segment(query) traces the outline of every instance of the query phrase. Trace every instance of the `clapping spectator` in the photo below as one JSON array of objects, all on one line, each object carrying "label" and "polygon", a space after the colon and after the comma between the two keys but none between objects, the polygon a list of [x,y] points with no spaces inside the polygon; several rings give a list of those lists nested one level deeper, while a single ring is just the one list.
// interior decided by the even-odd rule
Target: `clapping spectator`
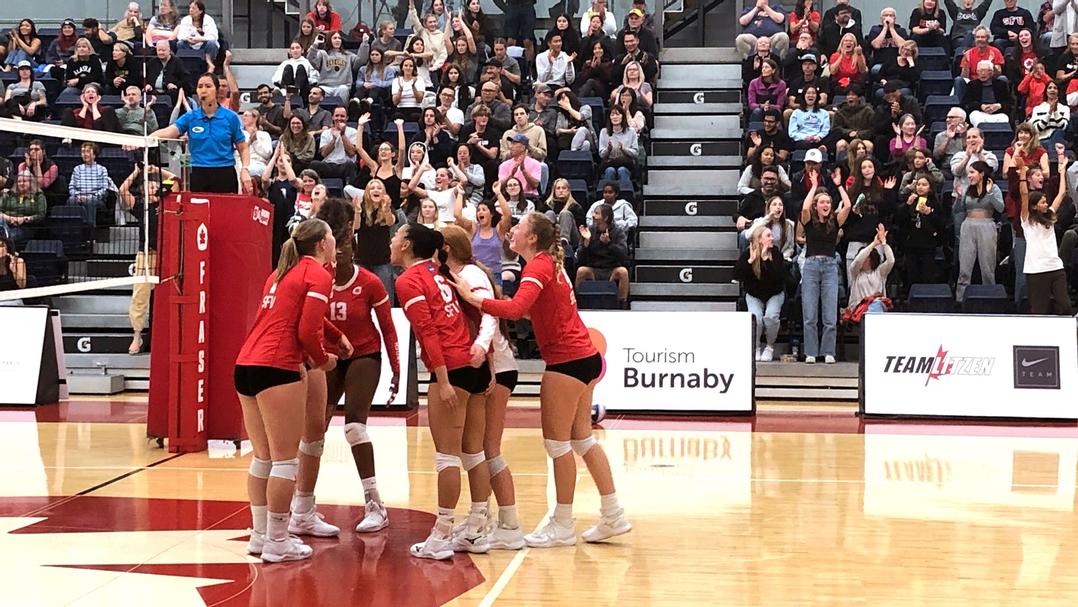
[{"label": "clapping spectator", "polygon": [[404,116],[405,120],[411,122],[418,122],[421,112],[420,105],[424,98],[424,92],[428,84],[417,74],[416,60],[407,55],[401,62],[399,75],[392,81],[392,98],[393,104],[397,111]]},{"label": "clapping spectator", "polygon": [[842,36],[838,49],[829,58],[831,69],[832,90],[836,96],[843,93],[854,83],[863,83],[868,70],[863,52],[855,36],[851,32]]},{"label": "clapping spectator", "polygon": [[624,52],[615,57],[614,65],[613,82],[623,82],[625,67],[632,62],[636,62],[641,66],[645,81],[654,82],[658,71],[657,57],[640,48],[638,36],[633,32],[626,32],[622,39],[625,48]]},{"label": "clapping spectator", "polygon": [[768,0],[758,0],[744,10],[738,20],[744,32],[735,38],[735,45],[744,58],[755,48],[757,39],[763,37],[769,38],[774,49],[780,56],[784,56],[790,44],[790,38],[785,31],[785,23],[786,17],[782,12],[771,7]]},{"label": "clapping spectator", "polygon": [[946,114],[944,130],[937,134],[935,140],[933,148],[933,155],[940,165],[949,167],[951,158],[965,148],[965,134],[968,127],[966,120],[966,112],[960,107],[955,106],[950,108]]},{"label": "clapping spectator", "polygon": [[880,313],[890,311],[893,307],[890,300],[886,295],[886,286],[888,277],[895,264],[895,256],[887,240],[887,232],[883,224],[878,224],[874,240],[861,250],[853,260],[849,273],[849,298],[848,305],[843,315],[844,320],[857,323],[865,313]]},{"label": "clapping spectator", "polygon": [[313,162],[308,165],[322,177],[342,178],[347,185],[358,176],[357,157],[357,146],[362,146],[362,132],[347,125],[347,111],[343,106],[339,106],[334,109],[332,116],[332,126],[321,133],[319,141],[319,149],[322,160]]},{"label": "clapping spectator", "polygon": [[947,14],[939,5],[938,0],[921,0],[919,6],[913,9],[909,22],[909,27],[914,39],[920,46],[941,48],[950,55],[950,40],[946,34],[947,26]]},{"label": "clapping spectator", "polygon": [[[250,153],[249,173],[255,181],[255,185],[259,187],[261,178],[272,161],[274,148],[270,135],[266,131],[261,129],[262,117],[258,109],[250,108],[242,113],[241,118],[244,134]],[[256,191],[262,191],[260,187]]]},{"label": "clapping spectator", "polygon": [[821,16],[814,6],[814,0],[797,0],[793,11],[789,12],[787,16],[788,30],[790,39],[797,39],[802,33],[807,32],[814,43],[819,31],[821,20]]},{"label": "clapping spectator", "polygon": [[[773,360],[775,343],[780,325],[782,306],[785,300],[785,283],[788,272],[786,261],[776,243],[772,229],[764,224],[759,224],[752,229],[747,248],[740,255],[734,267],[734,278],[744,287],[746,306],[755,319],[754,328],[754,346],[755,360],[765,362]],[[760,344],[762,334],[765,338],[765,346]]]},{"label": "clapping spectator", "polygon": [[189,12],[187,16],[183,17],[176,31],[179,48],[186,49],[203,50],[208,72],[214,72],[217,55],[220,49],[218,28],[213,18],[206,14],[205,5],[202,0],[192,0],[189,5]]},{"label": "clapping spectator", "polygon": [[536,83],[542,83],[553,88],[572,84],[576,77],[575,68],[572,57],[562,51],[562,36],[556,32],[547,39],[548,49],[536,56],[535,64],[536,68]]},{"label": "clapping spectator", "polygon": [[0,194],[0,236],[4,233],[20,248],[34,236],[34,229],[45,220],[47,206],[45,197],[38,187],[35,178],[29,171],[20,171],[15,180],[14,187]]},{"label": "clapping spectator", "polygon": [[119,131],[119,123],[115,112],[112,108],[105,106],[100,103],[101,86],[95,83],[89,83],[84,86],[80,97],[81,107],[76,109],[70,108],[65,111],[61,122],[63,126],[81,128],[115,133]]},{"label": "clapping spectator", "polygon": [[526,195],[538,195],[540,190],[542,174],[542,163],[528,155],[528,149],[529,141],[527,135],[517,134],[512,137],[509,148],[509,156],[498,167],[498,180],[504,182],[510,177],[516,177],[524,186]]},{"label": "clapping spectator", "polygon": [[627,16],[627,26],[618,33],[617,52],[625,52],[625,46],[623,42],[624,37],[630,32],[636,35],[641,49],[653,56],[658,56],[659,52],[659,46],[655,34],[649,29],[643,26],[645,16],[644,11],[639,8],[631,8]]},{"label": "clapping spectator", "polygon": [[639,148],[637,132],[627,124],[627,118],[623,109],[618,106],[612,106],[609,112],[607,126],[600,132],[599,141],[599,155],[602,161],[601,168],[603,172],[602,179],[609,181],[617,180],[623,183],[632,183],[632,171],[636,169]]},{"label": "clapping spectator", "polygon": [[606,204],[600,204],[592,211],[590,226],[585,225],[578,228],[581,238],[581,245],[576,252],[577,264],[575,285],[578,289],[585,280],[606,280],[617,284],[617,296],[622,308],[626,308],[630,284],[628,268],[630,264],[626,236],[624,232],[614,224],[612,208]]},{"label": "clapping spectator", "polygon": [[631,203],[624,199],[620,198],[620,185],[615,181],[608,181],[601,184],[601,199],[592,204],[587,213],[588,218],[592,218],[597,207],[604,204],[611,207],[613,223],[627,235],[638,226],[638,217]]},{"label": "clapping spectator", "polygon": [[37,32],[35,23],[30,19],[22,19],[17,27],[11,30],[8,35],[8,49],[4,64],[4,71],[9,71],[23,61],[28,61],[35,66],[42,47],[42,42]]},{"label": "clapping spectator", "polygon": [[90,223],[96,226],[96,210],[104,208],[110,192],[116,189],[109,176],[106,168],[95,161],[100,149],[96,143],[84,142],[81,147],[81,155],[83,163],[75,167],[68,185],[69,193],[68,204],[82,206],[89,210]]},{"label": "clapping spectator", "polygon": [[914,149],[927,150],[927,142],[921,135],[924,126],[918,127],[916,121],[912,115],[907,113],[900,117],[897,124],[892,125],[895,135],[889,142],[890,159],[892,163],[899,163],[907,152]]},{"label": "clapping spectator", "polygon": [[1070,108],[1065,102],[1061,102],[1059,85],[1054,81],[1049,81],[1045,87],[1043,102],[1036,105],[1031,112],[1029,123],[1036,129],[1043,146],[1047,149],[1054,149],[1055,144],[1063,143],[1070,121]]}]

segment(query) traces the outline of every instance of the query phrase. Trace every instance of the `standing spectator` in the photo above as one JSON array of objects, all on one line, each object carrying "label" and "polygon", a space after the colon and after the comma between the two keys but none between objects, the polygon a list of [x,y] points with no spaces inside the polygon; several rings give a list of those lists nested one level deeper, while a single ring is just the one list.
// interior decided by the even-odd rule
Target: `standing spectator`
[{"label": "standing spectator", "polygon": [[735,38],[735,44],[742,57],[747,58],[756,45],[756,40],[761,37],[766,37],[770,39],[771,45],[780,57],[784,57],[790,44],[790,39],[785,30],[785,24],[786,16],[779,10],[772,9],[769,4],[769,0],[757,0],[754,4],[745,9],[739,18],[739,23],[744,31]]},{"label": "standing spectator", "polygon": [[548,38],[548,49],[536,56],[536,83],[541,83],[554,88],[571,84],[575,79],[576,75],[573,60],[570,56],[562,52],[562,35],[555,33]]},{"label": "standing spectator", "polygon": [[975,0],[962,0],[960,6],[956,4],[954,0],[943,0],[952,21],[952,25],[949,37],[952,49],[966,48],[972,44],[972,35],[974,30],[983,20],[994,0],[981,0],[979,5],[974,7]]},{"label": "standing spectator", "polygon": [[849,272],[849,299],[844,318],[858,323],[864,313],[881,313],[892,309],[890,300],[886,295],[886,286],[888,277],[895,264],[895,256],[887,240],[887,232],[883,224],[878,224],[874,240],[860,251],[854,259]]},{"label": "standing spectator", "polygon": [[180,19],[173,0],[160,0],[158,7],[158,13],[149,19],[144,35],[144,42],[146,46],[154,46],[161,41],[171,41],[176,40],[176,30],[180,23]]},{"label": "standing spectator", "polygon": [[[162,180],[175,181],[177,177],[171,173],[149,164],[146,196],[143,195],[143,178],[141,165],[136,164],[134,171],[124,180],[119,189],[119,199],[123,206],[141,220],[144,215],[146,202],[149,201],[149,210],[145,214],[148,218],[148,225],[139,223],[139,237],[140,249],[136,256],[134,276],[145,275],[148,267],[151,274],[157,267],[156,253],[161,184]],[[142,283],[133,285],[132,296],[129,308],[129,319],[133,334],[128,352],[130,356],[141,352],[143,347],[142,333],[148,320],[150,300],[153,285]],[[149,241],[148,251],[141,250],[141,243]]]},{"label": "standing spectator", "polygon": [[933,148],[933,156],[940,165],[950,167],[951,158],[957,153],[965,149],[965,135],[968,125],[966,121],[966,112],[960,107],[955,106],[950,108],[946,114],[944,130],[936,135]]},{"label": "standing spectator", "polygon": [[334,96],[342,102],[348,100],[360,66],[367,62],[369,55],[369,42],[362,42],[357,55],[343,48],[343,35],[338,29],[326,35],[329,47],[323,49],[324,45],[316,42],[308,52],[307,57],[312,67],[319,75],[319,83],[326,91],[329,96]]},{"label": "standing spectator", "polygon": [[75,167],[69,182],[69,195],[68,204],[82,206],[89,210],[90,223],[96,226],[96,211],[105,207],[107,198],[110,192],[115,190],[115,186],[112,182],[105,167],[96,162],[99,149],[96,143],[84,142],[81,147],[81,155],[83,163]]},{"label": "standing spectator", "polygon": [[95,55],[90,41],[85,38],[80,38],[75,45],[75,54],[65,65],[63,78],[67,86],[63,93],[80,93],[87,84],[95,83],[101,86],[105,82],[100,58]]},{"label": "standing spectator", "polygon": [[1018,0],[1003,0],[1004,8],[998,9],[993,15],[990,28],[994,38],[993,44],[1001,51],[1005,51],[1017,43],[1018,33],[1023,29],[1033,30],[1037,25],[1032,15],[1027,9],[1018,7]]},{"label": "standing spectator", "polygon": [[[780,327],[782,306],[785,300],[785,282],[788,271],[785,259],[775,241],[773,231],[768,225],[760,224],[752,229],[747,249],[741,253],[734,267],[734,278],[739,281],[745,292],[746,306],[754,318],[754,346],[755,360],[765,362],[773,361],[774,345]],[[765,336],[765,345],[761,346],[761,335]]]},{"label": "standing spectator", "polygon": [[607,126],[600,132],[599,143],[599,153],[602,163],[600,167],[603,171],[602,176],[604,180],[611,181],[617,180],[623,183],[632,183],[632,171],[636,168],[639,151],[637,133],[632,127],[628,126],[625,111],[619,106],[612,106],[609,112]]},{"label": "standing spectator", "polygon": [[416,36],[422,40],[424,49],[433,54],[429,67],[431,71],[439,71],[446,60],[447,54],[447,41],[444,32],[439,29],[438,19],[436,15],[432,13],[425,14],[421,22],[416,9],[413,0],[409,0],[409,20],[413,27]]},{"label": "standing spectator", "polygon": [[272,79],[273,83],[287,100],[296,89],[304,99],[308,96],[311,86],[318,83],[319,73],[305,56],[299,42],[293,41],[289,47],[287,58],[277,67]]},{"label": "standing spectator", "polygon": [[1023,272],[1026,244],[1023,230],[1018,192],[1019,188],[1019,179],[1017,166],[1021,164],[1032,169],[1030,173],[1035,173],[1041,182],[1035,185],[1037,190],[1042,190],[1044,176],[1049,174],[1049,160],[1048,153],[1040,144],[1033,128],[1028,123],[1022,123],[1016,128],[1015,139],[1005,151],[1001,172],[1008,182],[1008,191],[1004,198],[1005,214],[1013,229],[1012,250],[1012,264],[1015,270],[1015,283],[1014,288],[1015,304],[1019,303],[1025,291],[1025,277]]},{"label": "standing spectator", "polygon": [[1049,45],[1053,55],[1059,54],[1069,44],[1068,37],[1078,31],[1078,7],[1075,3],[1068,0],[1052,0],[1048,13],[1052,15],[1052,22]]},{"label": "standing spectator", "polygon": [[1065,103],[1061,103],[1059,85],[1054,81],[1049,81],[1045,87],[1044,101],[1035,106],[1031,113],[1029,122],[1037,131],[1042,144],[1047,149],[1054,149],[1055,144],[1064,142],[1065,135],[1069,127],[1070,115],[1070,107]]},{"label": "standing spectator", "polygon": [[928,176],[923,175],[912,180],[909,192],[896,211],[895,220],[898,230],[899,249],[903,252],[906,275],[906,286],[922,283],[935,283],[939,278],[935,256],[937,246],[944,234],[945,216],[941,205],[936,194],[936,189]]},{"label": "standing spectator", "polygon": [[773,108],[781,113],[785,103],[787,89],[786,84],[779,75],[777,62],[769,59],[764,61],[761,71],[761,76],[748,84],[748,107],[750,111],[749,121],[756,121],[762,120],[764,113]]},{"label": "standing spectator", "polygon": [[119,131],[119,124],[114,110],[101,104],[100,100],[101,86],[95,83],[89,83],[84,86],[80,97],[81,107],[67,109],[64,113],[61,122],[63,126],[81,128],[115,133]]},{"label": "standing spectator", "polygon": [[[454,211],[458,195],[463,196],[462,189],[459,189],[451,183],[451,177],[448,169],[444,167],[434,169],[429,163],[425,162],[415,169],[408,185],[409,191],[421,201],[428,198],[434,202],[438,209],[438,219],[444,223],[450,223],[454,221]],[[422,182],[428,171],[435,174],[433,187]],[[470,215],[469,220],[474,220],[474,209],[470,209]]]},{"label": "standing spectator", "polygon": [[946,34],[947,28],[947,14],[939,5],[937,0],[921,0],[919,6],[913,9],[909,22],[909,27],[915,41],[922,47],[935,47],[942,48],[949,56],[951,51],[950,40]]},{"label": "standing spectator", "polygon": [[35,23],[30,19],[22,19],[17,27],[10,31],[8,37],[8,49],[4,64],[4,71],[9,71],[23,61],[27,61],[36,66],[38,56],[42,49],[42,42],[37,32]]},{"label": "standing spectator", "polygon": [[1073,315],[1071,307],[1063,261],[1059,255],[1056,243],[1055,225],[1059,209],[1064,199],[1066,187],[1066,159],[1062,146],[1057,149],[1058,171],[1061,181],[1055,199],[1050,204],[1046,196],[1039,192],[1030,193],[1026,179],[1028,168],[1020,159],[1017,163],[1021,214],[1021,224],[1027,240],[1024,269],[1029,286],[1030,313],[1037,314]]},{"label": "standing spectator", "polygon": [[974,126],[979,126],[982,122],[1001,123],[1009,123],[1014,100],[1007,82],[994,74],[993,65],[990,61],[981,61],[977,66],[977,79],[969,82],[962,100],[962,105],[969,114],[969,121]]},{"label": "standing spectator", "polygon": [[[950,161],[951,172],[954,178],[953,187],[953,195],[956,200],[962,196],[970,183],[967,173],[968,166],[977,161],[981,161],[988,164],[993,173],[999,165],[997,158],[993,152],[984,149],[984,140],[980,129],[970,128],[966,130],[964,150],[954,154]],[[956,232],[961,219],[956,216]]]},{"label": "standing spectator", "polygon": [[601,199],[592,204],[587,213],[588,218],[594,217],[594,213],[597,207],[604,204],[610,206],[612,211],[612,221],[617,227],[627,234],[636,229],[638,222],[638,217],[631,203],[619,197],[621,190],[617,181],[608,181],[601,184]]},{"label": "standing spectator", "polygon": [[491,48],[492,39],[489,35],[494,32],[494,27],[489,17],[483,12],[480,0],[466,0],[462,17],[472,36],[481,47]]},{"label": "standing spectator", "polygon": [[538,195],[542,176],[542,163],[527,155],[529,141],[526,135],[518,134],[513,137],[510,146],[510,153],[508,158],[499,165],[498,172],[498,181],[505,183],[509,177],[514,177],[521,181],[526,195]]},{"label": "standing spectator", "polygon": [[192,0],[189,5],[189,14],[182,19],[176,31],[179,48],[186,49],[203,50],[208,72],[214,72],[216,58],[220,49],[218,28],[213,18],[206,14],[205,5],[202,0]]},{"label": "standing spectator", "polygon": [[955,214],[965,214],[959,229],[959,273],[957,283],[956,296],[959,301],[964,301],[965,290],[971,281],[974,262],[979,263],[981,282],[987,285],[995,284],[995,276],[998,229],[992,215],[1004,211],[1004,203],[1001,191],[993,182],[991,176],[994,169],[985,162],[980,160],[971,163],[967,169],[969,185],[960,198],[956,195]]},{"label": "standing spectator", "polygon": [[580,31],[586,31],[590,22],[593,18],[598,17],[602,24],[603,30],[607,36],[614,36],[617,32],[617,21],[614,15],[608,8],[608,4],[607,0],[592,0],[589,10],[585,11],[582,16],[580,22]]},{"label": "standing spectator", "polygon": [[497,179],[498,167],[497,161],[500,148],[500,136],[503,131],[497,132],[490,123],[491,111],[485,106],[479,106],[474,110],[471,123],[466,123],[459,133],[458,140],[470,147],[472,160],[483,167],[487,182],[492,182]]},{"label": "standing spectator", "polygon": [[306,17],[312,20],[317,30],[327,35],[333,32],[341,32],[341,19],[340,14],[333,9],[329,0],[316,0],[312,9]]},{"label": "standing spectator", "polygon": [[628,268],[630,264],[626,235],[613,221],[613,212],[610,206],[604,203],[597,206],[591,214],[590,226],[584,225],[578,228],[582,241],[582,245],[577,252],[577,265],[575,285],[578,289],[583,282],[589,280],[605,280],[616,283],[618,302],[623,309],[627,308],[627,300],[629,295],[630,279]]},{"label": "standing spectator", "polygon": [[398,222],[391,207],[392,201],[381,179],[373,178],[367,184],[360,199],[353,199],[356,208],[353,224],[355,233],[354,248],[355,260],[362,267],[377,275],[386,289],[390,303],[395,299],[393,270],[389,263],[389,243],[393,226]]},{"label": "standing spectator", "polygon": [[852,34],[859,45],[863,45],[862,21],[859,10],[851,7],[847,0],[843,0],[838,3],[824,15],[820,35],[817,40],[820,51],[827,57],[836,51],[846,34]]},{"label": "standing spectator", "polygon": [[155,114],[151,109],[142,107],[142,92],[139,87],[132,85],[125,88],[123,99],[124,105],[115,111],[119,132],[141,136],[158,130],[158,122]]},{"label": "standing spectator", "polygon": [[843,227],[843,238],[847,243],[845,259],[848,273],[857,253],[871,241],[878,225],[890,219],[896,206],[896,189],[897,179],[892,175],[885,179],[880,177],[874,158],[866,157],[860,161],[859,171],[848,180],[848,195],[852,203],[847,219]]},{"label": "standing spectator", "polygon": [[844,93],[851,84],[864,82],[868,70],[862,48],[852,33],[847,33],[842,38],[837,49],[830,57],[832,88],[836,95]]},{"label": "standing spectator", "polygon": [[115,24],[109,31],[114,37],[117,42],[123,42],[129,45],[133,45],[137,43],[141,43],[144,37],[143,19],[141,13],[141,8],[137,2],[130,2],[127,7],[124,17]]},{"label": "standing spectator", "polygon": [[15,179],[14,187],[4,190],[0,197],[0,237],[5,233],[20,249],[29,240],[35,236],[35,230],[45,221],[47,206],[45,196],[40,190],[33,175],[28,171],[21,171]]},{"label": "standing spectator", "polygon": [[507,43],[512,46],[524,46],[526,56],[531,57],[535,56],[534,35],[536,18],[535,5],[535,0],[506,0],[504,30]]},{"label": "standing spectator", "polygon": [[[819,191],[818,174],[813,177],[810,189],[803,203],[799,221],[805,235],[805,256],[802,271],[802,308],[805,354],[805,362],[812,365],[822,353],[825,363],[835,364],[839,273],[836,250],[840,229],[845,222],[851,206],[845,188],[836,179],[842,202],[838,210],[833,212],[831,196],[824,191]],[[821,315],[822,319],[822,339],[820,332]]]}]

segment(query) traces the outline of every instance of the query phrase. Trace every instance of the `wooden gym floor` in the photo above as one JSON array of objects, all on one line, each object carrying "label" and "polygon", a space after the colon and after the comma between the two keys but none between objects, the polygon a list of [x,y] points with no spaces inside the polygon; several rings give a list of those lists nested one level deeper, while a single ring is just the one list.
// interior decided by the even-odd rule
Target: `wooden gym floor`
[{"label": "wooden gym floor", "polygon": [[[200,454],[174,456],[144,440],[144,396],[104,400],[83,399],[35,410],[0,410],[0,550],[0,605],[461,605],[700,606],[727,605],[1078,605],[1078,519],[1075,514],[1078,429],[1074,426],[863,423],[847,408],[762,407],[755,417],[714,420],[609,418],[597,434],[612,461],[620,497],[635,530],[609,544],[455,557],[443,564],[408,557],[407,545],[426,536],[434,507],[433,450],[422,413],[372,419],[380,491],[390,509],[390,528],[364,537],[350,531],[362,512],[362,491],[337,419],[328,436],[317,493],[321,512],[342,530],[341,539],[312,541],[316,556],[309,562],[267,565],[244,554],[248,516],[244,480],[250,456],[239,457],[228,444]],[[522,523],[528,532],[540,523],[553,497],[534,401],[514,402],[503,448],[514,475]],[[581,467],[576,510],[578,532],[591,524],[599,508],[594,485]]]}]

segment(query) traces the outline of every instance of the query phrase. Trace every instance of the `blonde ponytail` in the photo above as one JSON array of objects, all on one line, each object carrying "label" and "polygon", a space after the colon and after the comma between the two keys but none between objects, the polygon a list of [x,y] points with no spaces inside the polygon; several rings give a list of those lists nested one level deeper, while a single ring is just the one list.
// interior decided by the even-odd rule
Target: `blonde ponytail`
[{"label": "blonde ponytail", "polygon": [[296,224],[292,231],[291,237],[283,243],[278,265],[276,271],[275,282],[280,282],[290,270],[298,264],[301,257],[307,255],[311,255],[315,252],[318,243],[322,241],[330,230],[329,225],[321,219],[311,218]]},{"label": "blonde ponytail", "polygon": [[560,283],[562,278],[564,267],[565,252],[560,235],[560,226],[554,223],[554,242],[551,248],[551,253],[554,259],[554,273]]}]

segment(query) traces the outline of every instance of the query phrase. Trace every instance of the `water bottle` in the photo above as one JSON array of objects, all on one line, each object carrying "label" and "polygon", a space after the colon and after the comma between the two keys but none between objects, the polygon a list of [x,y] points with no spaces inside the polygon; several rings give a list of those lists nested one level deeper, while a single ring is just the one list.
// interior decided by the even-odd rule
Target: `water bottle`
[{"label": "water bottle", "polygon": [[790,345],[790,350],[791,354],[795,360],[799,360],[800,356],[800,342],[796,339],[792,339]]}]

